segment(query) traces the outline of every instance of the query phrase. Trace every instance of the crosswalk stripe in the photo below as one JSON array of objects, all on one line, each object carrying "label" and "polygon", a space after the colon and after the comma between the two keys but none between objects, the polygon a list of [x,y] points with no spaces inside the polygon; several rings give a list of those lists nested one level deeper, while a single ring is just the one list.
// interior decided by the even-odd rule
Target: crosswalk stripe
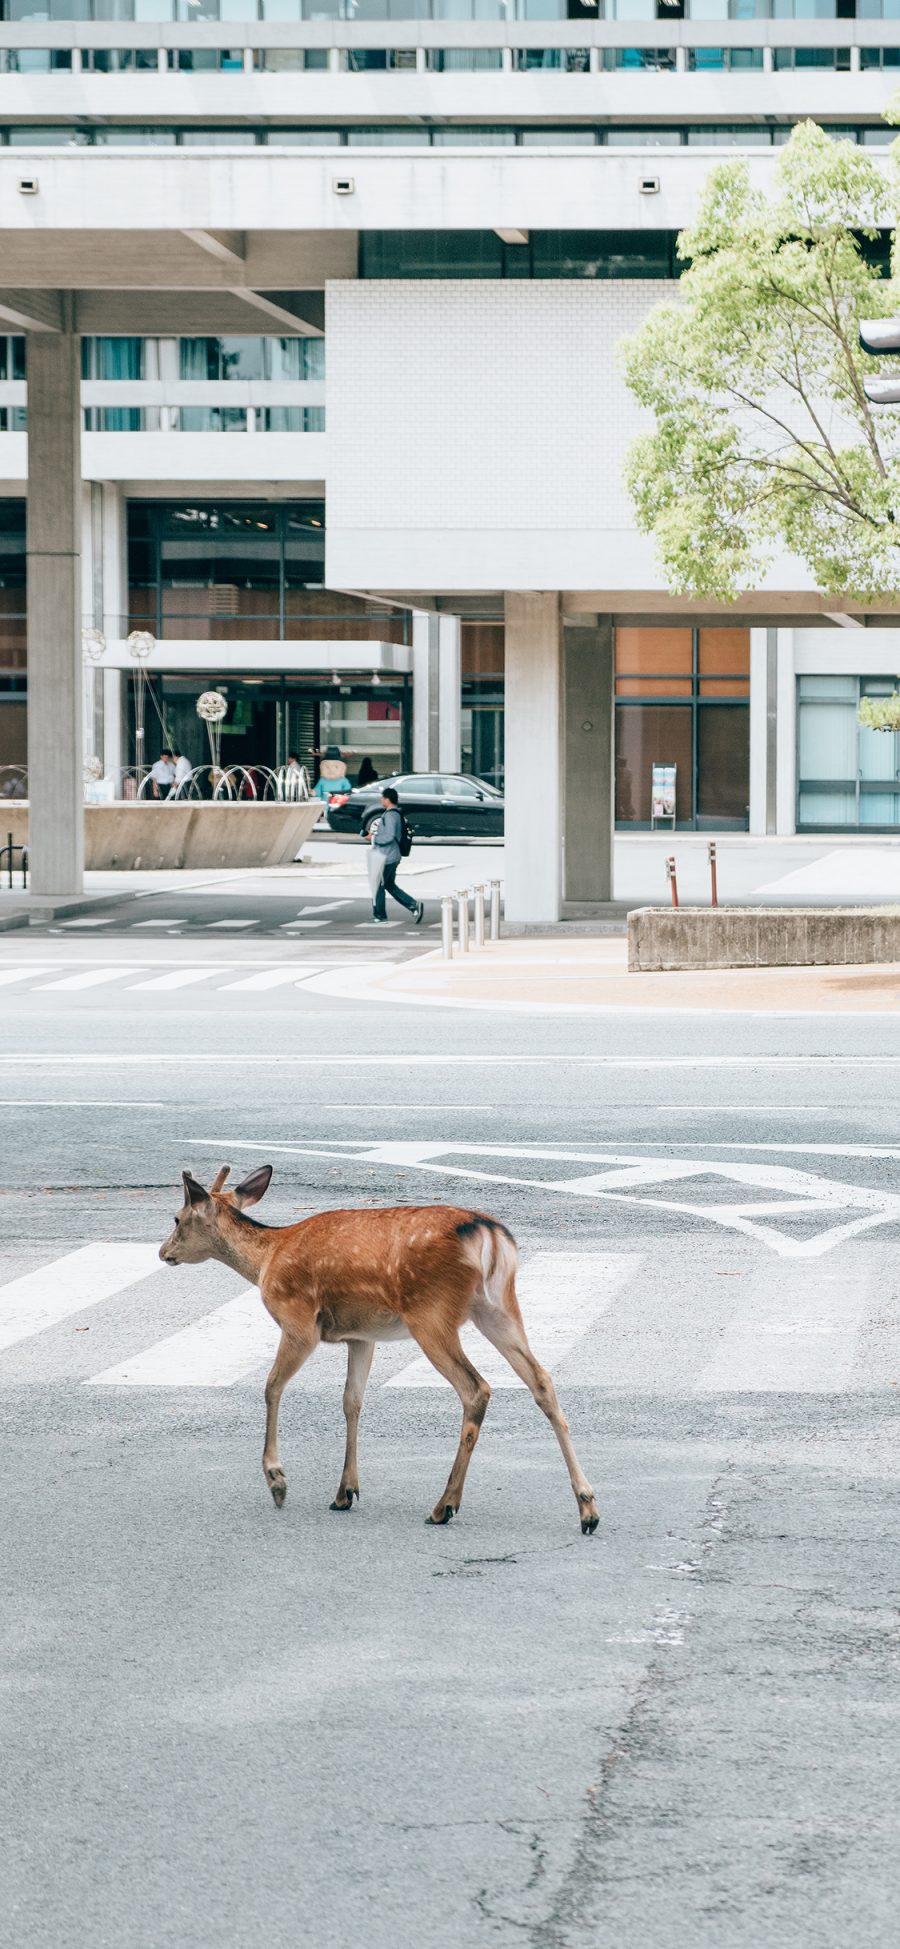
[{"label": "crosswalk stripe", "polygon": [[296,919],[282,924],[286,931],[293,931],[315,929],[328,926],[330,923],[326,920],[307,920]]},{"label": "crosswalk stripe", "polygon": [[277,1325],[266,1311],[255,1287],[248,1286],[235,1298],[187,1327],[124,1361],[92,1376],[87,1385],[124,1386],[179,1386],[226,1387],[242,1379],[274,1356],[279,1337]]},{"label": "crosswalk stripe", "polygon": [[289,967],[270,968],[261,970],[252,975],[237,980],[220,983],[221,991],[234,992],[262,992],[279,986],[297,982],[298,977],[322,972],[321,967],[304,965],[301,971],[295,962]]},{"label": "crosswalk stripe", "polygon": [[211,931],[222,929],[246,929],[258,924],[258,917],[250,919],[224,919],[206,924],[207,929]]},{"label": "crosswalk stripe", "polygon": [[87,969],[68,976],[39,984],[37,992],[84,990],[106,984],[128,974],[141,973],[140,968],[134,965],[126,966],[120,964],[112,967]]},{"label": "crosswalk stripe", "polygon": [[767,1265],[764,1282],[754,1285],[695,1383],[697,1392],[836,1392],[843,1386],[853,1365],[858,1332],[870,1299],[865,1278],[848,1279],[846,1270],[827,1271],[820,1260],[809,1262],[793,1260],[787,1264]]},{"label": "crosswalk stripe", "polygon": [[160,1269],[157,1245],[107,1242],[85,1246],[0,1287],[0,1351],[38,1333],[75,1313],[109,1298]]},{"label": "crosswalk stripe", "polygon": [[303,906],[299,911],[300,916],[327,913],[344,907],[352,903],[349,898],[343,898]]},{"label": "crosswalk stripe", "polygon": [[140,981],[129,983],[129,990],[139,992],[168,992],[190,986],[213,977],[223,970],[211,964],[207,966],[178,969]]},{"label": "crosswalk stripe", "polygon": [[[538,1360],[552,1371],[608,1308],[642,1262],[639,1254],[549,1252],[533,1254],[521,1267],[517,1280],[517,1290],[529,1343]],[[519,1387],[523,1385],[503,1357],[472,1326],[465,1327],[460,1335],[463,1347],[475,1366],[493,1388]],[[449,1385],[424,1356],[418,1356],[385,1385],[392,1388],[445,1387]]]},{"label": "crosswalk stripe", "polygon": [[181,921],[174,918],[158,917],[129,923],[133,932],[141,929],[168,928],[182,925]]},{"label": "crosswalk stripe", "polygon": [[52,964],[45,964],[25,966],[13,969],[7,969],[0,971],[0,986],[9,986],[18,981],[22,981],[48,973],[52,973]]}]

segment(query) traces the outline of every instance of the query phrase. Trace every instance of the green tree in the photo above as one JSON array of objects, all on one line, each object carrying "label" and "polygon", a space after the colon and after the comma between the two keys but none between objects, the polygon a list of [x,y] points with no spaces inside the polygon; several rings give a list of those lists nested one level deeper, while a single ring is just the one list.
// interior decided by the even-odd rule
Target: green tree
[{"label": "green tree", "polygon": [[677,299],[657,305],[625,347],[626,381],[655,424],[632,445],[625,470],[640,529],[653,535],[671,587],[676,592],[725,600],[756,585],[774,553],[786,549],[804,561],[821,591],[863,601],[900,595],[900,412],[868,405],[862,379],[886,368],[858,347],[858,321],[900,310],[900,284],[881,275],[877,259],[878,236],[897,221],[897,179],[893,162],[886,168],[861,147],[832,139],[813,123],[796,129],[779,160],[775,193],[771,200],[752,187],[745,162],[724,162],[707,180],[696,223],[678,239],[679,254],[686,263]]}]

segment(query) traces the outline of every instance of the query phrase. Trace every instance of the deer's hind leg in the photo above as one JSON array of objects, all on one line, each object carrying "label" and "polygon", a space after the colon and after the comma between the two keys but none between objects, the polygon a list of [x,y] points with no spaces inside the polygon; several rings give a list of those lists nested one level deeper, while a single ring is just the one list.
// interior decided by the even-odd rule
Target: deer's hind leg
[{"label": "deer's hind leg", "polygon": [[530,1348],[513,1286],[511,1281],[502,1297],[492,1297],[486,1292],[477,1298],[472,1310],[472,1321],[489,1342],[500,1352],[527,1387],[552,1426],[566,1463],[572,1488],[578,1504],[582,1533],[591,1534],[598,1528],[599,1518],[593,1490],[577,1458],[567,1422],[562,1412],[551,1376],[540,1364]]},{"label": "deer's hind leg", "polygon": [[296,1338],[283,1331],[278,1350],[265,1386],[266,1426],[262,1469],[277,1508],[281,1508],[285,1502],[287,1490],[286,1479],[279,1460],[277,1432],[280,1401],[286,1385],[313,1351],[316,1344],[316,1340]]},{"label": "deer's hind leg", "polygon": [[359,1490],[357,1456],[357,1435],[360,1412],[374,1354],[373,1341],[356,1340],[348,1342],[348,1364],[343,1399],[343,1406],[346,1423],[346,1444],[343,1471],[335,1499],[330,1506],[331,1510],[344,1512],[352,1509],[354,1497],[359,1500]]},{"label": "deer's hind leg", "polygon": [[428,1524],[443,1525],[450,1521],[460,1506],[467,1469],[490,1400],[491,1388],[466,1357],[455,1328],[435,1328],[410,1321],[410,1330],[425,1355],[457,1392],[463,1409],[463,1419],[459,1444],[446,1487],[427,1520]]}]

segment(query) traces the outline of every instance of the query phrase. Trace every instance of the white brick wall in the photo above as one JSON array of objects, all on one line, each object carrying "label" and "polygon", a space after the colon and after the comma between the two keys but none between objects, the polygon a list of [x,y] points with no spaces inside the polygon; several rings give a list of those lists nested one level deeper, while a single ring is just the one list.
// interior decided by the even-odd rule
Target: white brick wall
[{"label": "white brick wall", "polygon": [[384,281],[334,282],[328,288],[328,580],[334,586],[437,589],[520,588],[650,588],[663,586],[650,544],[636,534],[621,477],[622,456],[641,421],[620,375],[616,345],[673,286],[652,281]]}]

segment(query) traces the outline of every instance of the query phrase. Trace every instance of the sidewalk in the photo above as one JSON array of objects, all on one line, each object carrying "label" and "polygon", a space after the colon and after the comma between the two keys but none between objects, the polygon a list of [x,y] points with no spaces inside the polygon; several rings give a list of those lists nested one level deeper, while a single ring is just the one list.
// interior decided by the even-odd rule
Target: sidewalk
[{"label": "sidewalk", "polygon": [[[894,1017],[900,1009],[900,965],[710,971],[658,974],[628,974],[625,939],[581,939],[568,940],[519,939],[491,944],[449,963],[436,951],[367,978],[365,998],[409,1005],[533,1012],[588,1013],[629,1010],[778,1013],[887,1013]],[[321,979],[318,985],[334,995],[360,999],[358,977],[336,973]]]}]

